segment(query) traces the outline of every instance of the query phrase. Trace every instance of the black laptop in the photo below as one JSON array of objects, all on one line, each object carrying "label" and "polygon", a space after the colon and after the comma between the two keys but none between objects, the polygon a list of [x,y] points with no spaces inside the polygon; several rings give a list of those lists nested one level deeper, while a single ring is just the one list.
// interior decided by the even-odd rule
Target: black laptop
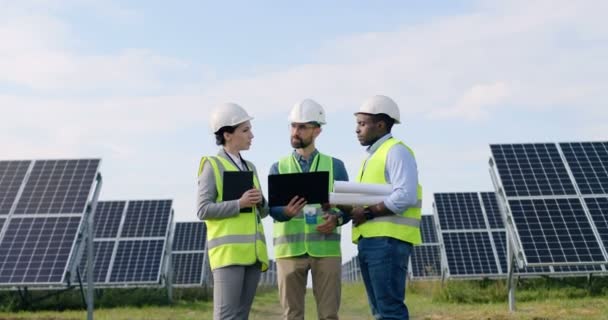
[{"label": "black laptop", "polygon": [[321,204],[329,202],[329,188],[328,184],[329,178],[329,172],[324,171],[320,172],[297,173],[268,175],[269,203],[270,206],[286,206],[295,195],[305,198],[308,204]]}]

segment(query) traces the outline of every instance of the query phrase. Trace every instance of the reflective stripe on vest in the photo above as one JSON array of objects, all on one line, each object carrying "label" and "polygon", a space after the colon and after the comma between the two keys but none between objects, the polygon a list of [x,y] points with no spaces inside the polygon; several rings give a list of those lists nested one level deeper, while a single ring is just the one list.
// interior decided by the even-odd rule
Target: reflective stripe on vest
[{"label": "reflective stripe on vest", "polygon": [[[340,245],[340,228],[338,227],[329,235],[322,234],[316,230],[317,226],[325,221],[322,217],[321,204],[310,204],[307,206],[312,206],[316,208],[317,216],[317,224],[306,224],[304,216],[301,212],[296,216],[285,222],[274,221],[273,236],[273,240],[275,256],[277,258],[293,257],[305,254],[316,257],[337,257],[341,256]],[[333,191],[333,161],[331,157],[318,153],[311,163],[310,172],[319,171],[325,171],[329,172],[329,190]],[[300,173],[302,170],[298,162],[293,155],[281,159],[278,164],[278,168],[279,174],[294,173]]]},{"label": "reflective stripe on vest", "polygon": [[[259,261],[263,272],[268,269],[268,259],[267,250],[263,227],[255,207],[249,212],[242,212],[235,216],[226,218],[212,219],[205,220],[207,231],[207,247],[211,270],[232,265],[252,265]],[[205,162],[208,161],[213,169],[218,197],[216,198],[216,202],[223,202],[223,172],[228,171],[238,171],[238,169],[230,162],[220,157],[202,157],[199,169],[199,176],[201,173]],[[254,186],[259,189],[259,182],[256,175],[254,175]]]},{"label": "reflective stripe on vest", "polygon": [[[359,237],[390,237],[415,244],[421,243],[420,225],[422,201],[422,186],[418,183],[417,190],[417,202],[415,206],[409,208],[404,212],[390,216],[377,217],[362,224],[357,227],[353,227],[352,234],[352,241],[357,244]],[[387,184],[385,174],[386,160],[390,149],[395,145],[400,144],[404,145],[413,156],[415,156],[413,151],[399,140],[390,138],[381,145],[367,160],[361,167],[357,178],[357,182],[368,183]]]}]

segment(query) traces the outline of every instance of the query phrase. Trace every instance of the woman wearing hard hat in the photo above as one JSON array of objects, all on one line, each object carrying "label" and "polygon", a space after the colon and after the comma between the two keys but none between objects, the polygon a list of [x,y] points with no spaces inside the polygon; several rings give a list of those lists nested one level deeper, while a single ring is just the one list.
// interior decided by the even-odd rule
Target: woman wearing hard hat
[{"label": "woman wearing hard hat", "polygon": [[[198,172],[198,217],[206,222],[207,234],[207,250],[214,281],[213,299],[214,319],[247,319],[249,314],[261,273],[268,269],[268,258],[264,232],[261,218],[268,215],[268,206],[262,194],[255,166],[242,158],[240,152],[249,149],[253,138],[252,127],[250,122],[253,118],[239,105],[232,103],[226,103],[217,107],[212,114],[210,123],[217,145],[221,146],[217,155],[202,157]],[[253,172],[253,180],[250,189],[246,191],[237,199],[232,200],[224,199],[224,190],[231,189],[229,185],[223,186],[226,181],[224,172],[249,171]]]}]

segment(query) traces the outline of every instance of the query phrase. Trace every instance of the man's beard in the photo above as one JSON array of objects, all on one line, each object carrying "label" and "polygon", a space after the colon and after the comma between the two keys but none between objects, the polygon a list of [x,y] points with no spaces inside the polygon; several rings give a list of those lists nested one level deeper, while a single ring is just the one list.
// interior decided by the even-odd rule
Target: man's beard
[{"label": "man's beard", "polygon": [[301,138],[293,137],[291,139],[291,144],[293,148],[298,149],[304,148],[308,147],[311,143],[313,141],[307,141]]}]

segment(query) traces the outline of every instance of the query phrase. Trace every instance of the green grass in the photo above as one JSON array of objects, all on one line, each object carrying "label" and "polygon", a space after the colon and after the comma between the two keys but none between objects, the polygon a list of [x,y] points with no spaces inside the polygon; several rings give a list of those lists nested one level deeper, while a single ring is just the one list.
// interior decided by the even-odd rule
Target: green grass
[{"label": "green grass", "polygon": [[[608,301],[605,290],[593,291],[570,286],[556,285],[549,281],[541,279],[523,284],[517,292],[517,311],[510,314],[506,301],[506,288],[503,282],[497,281],[486,282],[462,281],[453,281],[442,287],[440,283],[419,281],[408,285],[407,302],[413,319],[443,320],[452,319],[456,320],[471,319],[531,319],[538,320],[561,319],[608,319]],[[182,301],[177,302],[172,306],[150,306],[132,307],[98,308],[95,312],[95,319],[106,320],[133,320],[137,319],[156,320],[191,320],[212,319],[212,303],[208,301]],[[352,320],[372,319],[370,313],[363,284],[343,284],[340,319]],[[280,319],[281,310],[275,289],[258,293],[255,299],[250,319]],[[0,319],[36,319],[53,320],[82,319],[86,318],[86,311],[72,311],[0,312]],[[316,319],[316,308],[311,289],[306,295],[306,319]]]}]

